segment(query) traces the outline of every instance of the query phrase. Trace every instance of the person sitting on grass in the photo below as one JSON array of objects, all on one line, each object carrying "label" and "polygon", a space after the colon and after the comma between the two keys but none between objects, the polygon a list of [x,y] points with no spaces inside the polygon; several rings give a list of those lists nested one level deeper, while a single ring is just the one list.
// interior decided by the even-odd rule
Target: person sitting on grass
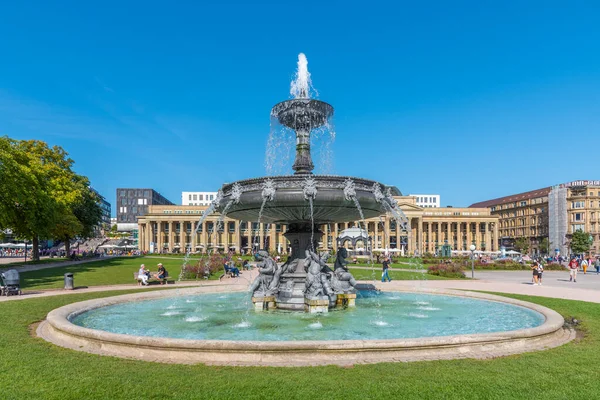
[{"label": "person sitting on grass", "polygon": [[164,279],[165,281],[168,276],[168,273],[161,262],[158,265],[158,271],[156,275],[156,279],[160,281],[161,285],[164,284]]}]

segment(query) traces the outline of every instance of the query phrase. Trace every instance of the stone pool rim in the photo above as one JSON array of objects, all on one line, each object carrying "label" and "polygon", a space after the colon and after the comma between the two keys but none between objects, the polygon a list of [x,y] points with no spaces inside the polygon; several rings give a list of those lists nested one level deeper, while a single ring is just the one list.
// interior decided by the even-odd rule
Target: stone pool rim
[{"label": "stone pool rim", "polygon": [[447,336],[389,339],[262,341],[198,340],[128,335],[87,328],[73,324],[70,320],[79,314],[95,309],[127,302],[209,293],[240,292],[246,289],[218,286],[205,286],[182,289],[153,291],[100,298],[69,304],[51,311],[37,329],[38,336],[62,347],[99,354],[170,363],[200,363],[220,365],[308,365],[347,364],[434,359],[471,358],[486,358],[554,347],[573,339],[575,334],[570,330],[563,329],[564,318],[553,310],[533,303],[485,293],[442,289],[420,288],[380,288],[387,292],[418,293],[462,297],[505,303],[530,309],[543,315],[545,321],[537,327],[508,331]]}]

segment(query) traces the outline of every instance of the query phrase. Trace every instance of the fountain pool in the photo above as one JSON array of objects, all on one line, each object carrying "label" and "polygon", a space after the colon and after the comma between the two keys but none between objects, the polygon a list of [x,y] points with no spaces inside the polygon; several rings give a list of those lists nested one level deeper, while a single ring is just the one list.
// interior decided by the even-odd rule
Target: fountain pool
[{"label": "fountain pool", "polygon": [[265,313],[247,313],[244,293],[227,293],[207,294],[123,303],[91,310],[78,315],[71,320],[75,325],[114,333],[141,336],[202,340],[280,341],[305,340],[362,340],[431,337],[511,331],[537,327],[545,321],[544,316],[536,311],[516,305],[463,297],[408,293],[367,291],[359,293],[356,308],[331,312],[324,315],[276,311]]}]

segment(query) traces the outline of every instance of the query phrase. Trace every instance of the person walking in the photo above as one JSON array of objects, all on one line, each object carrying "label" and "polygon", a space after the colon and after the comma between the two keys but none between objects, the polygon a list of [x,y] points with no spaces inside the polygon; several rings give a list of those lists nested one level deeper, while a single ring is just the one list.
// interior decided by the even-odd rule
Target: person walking
[{"label": "person walking", "polygon": [[390,263],[389,258],[385,258],[382,265],[383,265],[382,276],[381,281],[385,283],[385,279],[387,279],[389,283],[390,281],[391,283],[391,279],[389,275],[389,269]]},{"label": "person walking", "polygon": [[538,276],[538,285],[542,285],[542,277],[544,270],[543,263],[540,261],[539,261],[537,266]]},{"label": "person walking", "polygon": [[583,257],[581,262],[582,270],[583,268],[583,273],[585,274],[587,273],[588,263],[588,259],[587,261],[585,257]]},{"label": "person walking", "polygon": [[594,265],[595,268],[597,272],[597,275],[600,274],[600,257],[597,257],[595,262]]},{"label": "person walking", "polygon": [[536,260],[532,265],[531,270],[532,268],[533,276],[533,285],[539,285],[538,270],[538,263]]},{"label": "person walking", "polygon": [[576,258],[572,258],[568,265],[570,272],[570,281],[576,282],[577,274],[577,273],[579,266],[577,261]]}]

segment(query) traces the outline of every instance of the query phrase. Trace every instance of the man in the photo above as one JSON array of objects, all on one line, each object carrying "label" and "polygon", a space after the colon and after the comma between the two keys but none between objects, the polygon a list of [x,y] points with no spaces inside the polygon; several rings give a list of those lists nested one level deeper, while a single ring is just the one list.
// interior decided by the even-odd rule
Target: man
[{"label": "man", "polygon": [[168,273],[161,262],[158,265],[158,271],[156,275],[156,279],[159,280],[161,285],[165,283],[164,282],[168,276]]},{"label": "man", "polygon": [[389,281],[387,282],[391,282],[391,278],[390,278],[388,270],[390,265],[390,261],[389,258],[386,257],[383,262],[383,266],[382,277],[381,281],[384,283],[386,278]]},{"label": "man", "polygon": [[600,257],[597,257],[595,262],[594,265],[595,268],[597,272],[597,275],[600,274]]},{"label": "man", "polygon": [[574,258],[576,257],[572,258],[568,265],[569,266],[570,274],[570,281],[576,282],[578,268],[579,268],[578,262],[576,258]]}]

